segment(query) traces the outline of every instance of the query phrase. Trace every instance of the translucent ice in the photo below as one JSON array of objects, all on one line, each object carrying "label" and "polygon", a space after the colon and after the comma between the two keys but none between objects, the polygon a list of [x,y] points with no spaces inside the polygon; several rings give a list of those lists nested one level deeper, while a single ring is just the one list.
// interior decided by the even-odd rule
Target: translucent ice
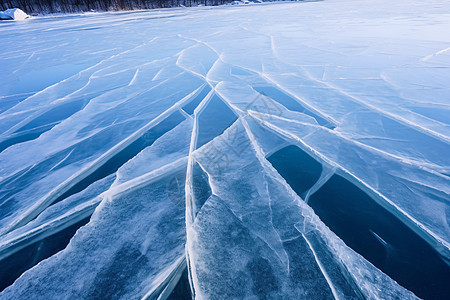
[{"label": "translucent ice", "polygon": [[0,299],[39,298],[177,299],[181,297],[203,299],[231,298],[240,299],[407,299],[411,298],[450,299],[448,284],[450,276],[450,111],[448,79],[450,75],[450,7],[446,1],[329,0],[313,2],[191,8],[31,18],[25,22],[0,22],[0,240]]}]

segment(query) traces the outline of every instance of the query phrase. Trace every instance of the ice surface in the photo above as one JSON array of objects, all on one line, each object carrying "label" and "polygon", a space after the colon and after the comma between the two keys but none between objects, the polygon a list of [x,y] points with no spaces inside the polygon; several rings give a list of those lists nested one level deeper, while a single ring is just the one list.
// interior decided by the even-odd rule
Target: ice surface
[{"label": "ice surface", "polygon": [[183,259],[185,236],[184,202],[185,163],[162,167],[148,174],[145,180],[135,180],[135,184],[119,185],[102,195],[103,199],[87,226],[80,228],[66,249],[27,272],[15,283],[14,288],[5,290],[1,297],[10,298],[23,297],[32,293],[35,297],[52,299],[80,297],[85,298],[122,298],[126,299],[143,297],[151,290],[159,287],[170,274],[170,270]]},{"label": "ice surface", "polygon": [[[114,174],[96,182],[81,192],[69,197],[45,210],[34,220],[10,234],[3,235],[0,239],[0,279],[1,284],[0,288],[3,289],[14,282],[23,272],[32,267],[44,259],[65,248],[76,231],[81,226],[86,224],[95,209],[102,200],[101,193],[109,188],[115,178]],[[34,256],[29,254],[34,252]]]},{"label": "ice surface", "polygon": [[4,258],[9,255],[18,251],[27,245],[44,238],[64,229],[77,222],[91,215],[101,200],[100,194],[108,189],[111,185],[115,177],[113,174],[96,182],[81,192],[65,199],[59,203],[49,207],[44,211],[34,220],[18,229],[12,233],[4,235],[0,238],[0,257]]},{"label": "ice surface", "polygon": [[[210,299],[219,297],[232,298],[333,298],[356,298],[362,295],[370,300],[382,297],[379,291],[383,291],[383,296],[389,298],[399,294],[403,298],[413,298],[412,294],[404,290],[347,247],[326,228],[303,201],[294,195],[283,180],[265,159],[251,132],[247,135],[246,121],[242,120],[237,122],[221,136],[193,153],[194,157],[209,176],[213,194],[202,207],[197,216],[188,223],[188,249],[195,295],[200,298]],[[227,158],[218,162],[202,154],[210,147],[227,153]],[[349,274],[335,270],[349,270]],[[217,258],[226,258],[226,264]]]},{"label": "ice surface", "polygon": [[[450,297],[447,281],[450,277],[450,103],[448,99],[450,71],[450,4],[446,1],[329,0],[313,2],[191,8],[31,18],[26,22],[4,22],[0,24],[0,83],[0,266],[12,267],[20,253],[22,265],[10,276],[0,299],[34,298],[57,299],[65,298],[168,299],[177,285],[186,285],[186,271],[193,296],[199,299],[233,298],[246,299],[327,299],[406,299],[410,298],[445,299]],[[362,238],[373,242],[373,250],[351,241],[357,230],[346,229],[343,215],[354,222],[357,197],[389,216],[389,221],[379,223],[368,217],[357,225]],[[421,273],[420,249],[425,249],[434,263]],[[340,193],[338,183],[352,187],[354,199]],[[401,245],[392,241],[391,231],[404,238]],[[45,248],[63,234],[65,243]],[[434,282],[428,274],[434,273],[443,280]],[[17,48],[17,39],[28,41]],[[398,263],[393,271],[388,262]]]}]

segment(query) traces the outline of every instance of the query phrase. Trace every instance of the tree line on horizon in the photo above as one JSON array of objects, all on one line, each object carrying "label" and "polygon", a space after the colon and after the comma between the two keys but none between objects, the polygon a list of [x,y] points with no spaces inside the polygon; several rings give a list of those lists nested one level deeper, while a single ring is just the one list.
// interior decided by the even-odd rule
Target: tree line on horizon
[{"label": "tree line on horizon", "polygon": [[145,9],[164,8],[184,6],[187,7],[202,5],[209,6],[214,6],[232,2],[234,0],[0,0],[0,10],[4,10],[12,8],[18,8],[31,15],[36,14],[63,13],[99,11],[115,11],[128,10]]}]

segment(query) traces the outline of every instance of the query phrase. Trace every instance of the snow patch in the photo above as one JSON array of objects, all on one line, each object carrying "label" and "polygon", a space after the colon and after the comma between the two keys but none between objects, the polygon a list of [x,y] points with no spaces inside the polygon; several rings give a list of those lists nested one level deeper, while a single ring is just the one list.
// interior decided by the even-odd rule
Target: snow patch
[{"label": "snow patch", "polygon": [[30,17],[28,15],[20,9],[18,8],[14,8],[12,9],[8,9],[4,11],[0,12],[0,20],[24,20]]}]

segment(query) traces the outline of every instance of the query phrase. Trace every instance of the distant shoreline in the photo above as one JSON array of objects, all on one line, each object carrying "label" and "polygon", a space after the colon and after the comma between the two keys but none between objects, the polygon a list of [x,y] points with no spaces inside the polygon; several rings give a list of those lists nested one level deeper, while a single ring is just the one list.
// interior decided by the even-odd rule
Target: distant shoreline
[{"label": "distant shoreline", "polygon": [[100,13],[109,12],[116,12],[135,11],[155,9],[195,7],[202,6],[216,6],[229,5],[233,3],[240,4],[249,4],[267,2],[272,1],[254,0],[244,0],[240,1],[230,0],[155,0],[147,1],[125,0],[81,0],[77,1],[69,0],[56,0],[56,3],[50,3],[45,0],[12,0],[7,3],[0,3],[0,12],[12,8],[18,8],[33,17],[40,16],[48,16],[72,14]]},{"label": "distant shoreline", "polygon": [[[196,2],[195,6],[193,0],[191,6],[185,6],[183,5],[162,7],[146,8],[117,9],[103,10],[73,10],[69,11],[49,12],[45,11],[37,12],[31,12],[26,11],[19,7],[17,7],[21,9],[31,17],[29,18],[43,18],[47,17],[72,16],[78,16],[105,13],[118,13],[141,12],[145,12],[150,10],[154,11],[170,9],[174,9],[197,8],[206,7],[210,8],[214,7],[231,6],[245,6],[271,4],[279,3],[304,2],[314,2],[325,1],[323,0],[250,0],[252,1],[247,0],[243,1],[237,0],[228,1],[230,0],[224,0],[222,4],[214,5],[216,4],[211,4],[203,5],[204,1]],[[178,1],[178,3],[189,2],[188,0],[183,1]],[[0,12],[2,9],[1,5],[6,5],[0,3]],[[171,1],[165,1],[168,2],[173,2]],[[176,1],[172,1],[175,3]]]}]

